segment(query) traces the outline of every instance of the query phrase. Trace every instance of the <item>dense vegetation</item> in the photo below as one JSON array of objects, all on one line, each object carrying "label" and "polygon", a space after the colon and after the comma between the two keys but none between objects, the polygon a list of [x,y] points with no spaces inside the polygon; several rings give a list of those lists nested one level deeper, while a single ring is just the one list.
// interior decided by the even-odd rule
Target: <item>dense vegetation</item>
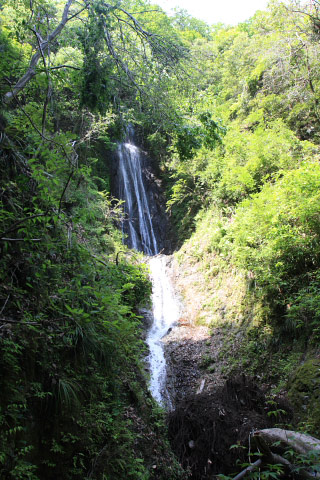
[{"label": "dense vegetation", "polygon": [[[0,211],[1,284],[0,327],[1,384],[0,415],[0,476],[4,479],[111,479],[184,478],[166,442],[162,417],[146,392],[143,362],[144,351],[138,307],[149,302],[150,286],[142,258],[129,254],[116,227],[122,209],[110,195],[109,161],[116,141],[122,138],[127,122],[134,122],[144,145],[156,158],[166,186],[168,212],[176,230],[180,264],[197,263],[205,279],[207,323],[242,326],[239,363],[230,358],[230,367],[259,374],[272,383],[285,382],[291,369],[307,356],[308,360],[289,388],[298,413],[306,405],[302,417],[311,433],[320,433],[320,412],[316,407],[319,391],[317,346],[320,336],[320,277],[319,54],[319,2],[271,2],[268,12],[257,12],[253,18],[233,28],[218,24],[211,27],[181,11],[170,17],[144,0],[103,1],[7,0],[1,2],[0,47],[0,144],[1,160]],[[229,278],[234,277],[239,293],[231,304],[216,295],[217,287],[227,290]],[[278,368],[270,368],[270,353]]]},{"label": "dense vegetation", "polygon": [[[150,289],[146,266],[139,254],[132,257],[121,241],[121,233],[116,226],[121,216],[121,208],[110,196],[108,161],[115,140],[120,139],[131,108],[136,108],[136,84],[152,82],[159,68],[168,68],[180,58],[180,47],[165,38],[153,39],[152,31],[161,29],[162,14],[158,23],[149,19],[150,36],[129,13],[101,2],[58,2],[40,1],[1,2],[1,56],[1,205],[0,224],[1,259],[0,356],[1,360],[0,441],[0,479],[143,478],[176,478],[181,470],[168,448],[162,416],[146,389],[144,360],[145,350],[138,307],[149,303]],[[144,9],[145,5],[127,2],[130,10]],[[136,41],[141,41],[139,58]]]},{"label": "dense vegetation", "polygon": [[304,420],[311,432],[320,434],[319,411],[315,406],[319,394],[317,373],[318,359],[320,290],[319,279],[320,258],[319,217],[320,200],[319,133],[319,3],[273,2],[268,12],[258,12],[248,21],[235,27],[217,26],[209,39],[201,38],[193,42],[190,55],[201,59],[199,69],[190,71],[194,84],[193,95],[185,97],[185,127],[174,135],[172,158],[167,162],[171,179],[169,207],[178,229],[181,243],[194,231],[190,239],[183,244],[178,256],[182,270],[198,269],[203,281],[197,291],[204,299],[198,320],[214,327],[229,327],[223,357],[228,363],[224,373],[239,370],[259,375],[276,390],[287,387],[286,382],[297,366],[308,357],[310,372],[307,377],[305,368],[292,380],[296,388],[289,387],[292,402],[296,405],[299,418]]}]

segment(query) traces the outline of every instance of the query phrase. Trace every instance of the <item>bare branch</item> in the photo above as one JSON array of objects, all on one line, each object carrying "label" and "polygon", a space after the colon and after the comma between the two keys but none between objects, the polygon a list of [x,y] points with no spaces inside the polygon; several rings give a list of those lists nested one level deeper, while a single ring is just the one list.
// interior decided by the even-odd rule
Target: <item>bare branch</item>
[{"label": "bare branch", "polygon": [[105,38],[108,49],[110,54],[114,59],[115,60],[118,67],[125,72],[125,73],[130,80],[136,87],[140,92],[141,90],[140,86],[136,83],[132,73],[128,67],[121,59],[114,49],[112,39],[107,27],[106,23],[102,18],[105,34]]},{"label": "bare branch", "polygon": [[52,41],[58,36],[68,21],[72,19],[75,16],[68,17],[69,11],[72,4],[74,0],[68,0],[65,6],[62,17],[61,21],[54,31],[50,33],[45,41],[41,41],[36,52],[31,59],[29,67],[26,72],[16,84],[12,89],[12,91],[6,93],[4,97],[4,102],[9,103],[28,83],[36,74],[36,67],[42,55],[46,54],[49,46]]},{"label": "bare branch", "polygon": [[[171,46],[166,43],[164,39],[160,36],[152,33],[144,29],[138,20],[129,12],[118,6],[117,5],[116,9],[126,15],[129,21],[115,15],[118,20],[126,24],[133,30],[151,46],[154,52],[156,52],[159,56],[168,58],[172,61],[176,61],[179,56],[177,51],[170,48]],[[104,3],[103,5],[111,10],[113,8],[110,4]]]},{"label": "bare branch", "polygon": [[1,236],[0,241],[7,242],[23,242],[27,241],[38,242],[42,241],[41,237],[40,239],[21,238],[12,238],[2,237]]},{"label": "bare branch", "polygon": [[41,53],[41,57],[42,57],[45,70],[47,70],[47,67],[45,58],[44,53],[42,47],[43,40],[38,32],[34,29],[32,29],[32,32],[35,34],[38,46],[39,52]]},{"label": "bare branch", "polygon": [[24,324],[33,325],[40,325],[40,323],[36,322],[27,322],[19,320],[15,320],[6,318],[0,318],[0,322],[5,323],[17,324],[26,325]]},{"label": "bare branch", "polygon": [[10,294],[9,294],[6,299],[4,304],[0,312],[0,316],[1,316],[6,307],[8,301],[10,297]]},{"label": "bare branch", "polygon": [[157,13],[165,13],[161,10],[157,9],[153,10],[149,10],[134,12],[131,14],[134,15],[148,13],[156,12]]},{"label": "bare branch", "polygon": [[78,67],[76,67],[69,65],[59,65],[61,66],[50,67],[49,70],[55,70],[63,68],[68,68],[76,70],[82,70]]},{"label": "bare branch", "polygon": [[13,89],[16,87],[12,87],[14,88],[9,92],[6,95],[11,92],[17,101],[19,107],[23,113],[28,119],[30,123],[34,129],[40,136],[42,139],[52,143],[54,143],[54,141],[48,138],[41,132],[40,131],[33,121],[31,117],[25,110],[21,104],[18,98],[13,93]]},{"label": "bare branch", "polygon": [[42,124],[42,130],[41,130],[43,137],[45,133],[46,118],[47,116],[47,109],[51,96],[52,92],[51,81],[50,83],[50,79],[48,76],[48,85],[47,92],[43,107]]},{"label": "bare branch", "polygon": [[74,169],[72,169],[69,175],[66,183],[63,190],[61,195],[60,197],[58,211],[58,215],[60,215],[61,210],[62,206],[62,202],[66,191],[69,185],[74,173]]},{"label": "bare branch", "polygon": [[261,459],[258,459],[257,461],[250,465],[245,469],[233,478],[233,480],[240,480],[243,478],[249,473],[253,471],[258,468],[261,464],[262,463]]},{"label": "bare branch", "polygon": [[[45,133],[45,128],[47,112],[47,108],[51,95],[52,90],[50,82],[50,75],[47,64],[42,47],[41,42],[44,42],[43,41],[39,33],[34,29],[33,31],[36,37],[38,45],[39,50],[41,54],[43,60],[44,68],[46,73],[48,84],[46,97],[44,102],[42,120],[42,129],[41,131],[43,137]],[[50,53],[49,55],[49,62],[50,60]],[[48,51],[49,53],[49,49],[48,47]]]},{"label": "bare branch", "polygon": [[81,13],[85,10],[87,9],[87,4],[85,7],[78,11],[67,19],[68,22],[79,15]]},{"label": "bare branch", "polygon": [[[21,110],[28,119],[30,123],[34,129],[40,136],[42,139],[61,148],[61,149],[68,160],[69,164],[74,168],[75,166],[72,160],[69,156],[65,148],[65,145],[61,144],[54,139],[47,138],[38,128],[35,124],[30,116],[25,110],[22,106],[18,98],[19,97],[15,97],[18,103],[18,105]],[[74,143],[73,141],[73,145],[74,147]]]},{"label": "bare branch", "polygon": [[[12,99],[16,98],[18,93],[32,80],[39,71],[36,67],[42,57],[45,73],[49,76],[49,72],[54,69],[63,68],[63,66],[49,67],[46,61],[46,57],[49,53],[50,45],[55,38],[60,34],[67,22],[80,15],[86,9],[93,11],[92,0],[84,0],[82,7],[75,14],[70,14],[70,9],[73,4],[78,4],[77,0],[67,0],[64,9],[61,20],[57,27],[49,34],[44,41],[35,26],[32,30],[36,36],[37,42],[37,46],[36,51],[32,57],[27,71],[4,97],[4,103],[9,103]],[[145,51],[145,46],[149,45],[153,53],[167,63],[176,63],[180,55],[177,49],[167,42],[160,36],[144,29],[143,27],[133,14],[120,7],[120,5],[114,6],[107,3],[103,3],[104,7],[116,17],[119,23],[125,24],[128,28],[133,30],[140,39],[143,45],[144,53]],[[141,87],[137,84],[133,73],[119,55],[114,47],[112,38],[107,26],[105,15],[100,15],[104,27],[106,44],[110,54],[114,59],[118,69],[123,71],[129,79],[141,93]],[[33,15],[32,4],[32,0],[30,0],[31,19]],[[64,67],[76,69],[78,67],[66,66]],[[119,12],[120,15],[116,15],[115,11]],[[122,30],[120,27],[120,35],[122,35]],[[42,128],[42,136],[44,132],[44,128]],[[125,43],[124,37],[121,42]],[[140,14],[146,12],[136,12]],[[158,10],[149,10],[153,12]],[[145,54],[145,60],[148,55]],[[44,109],[46,111],[46,103]],[[44,111],[44,119],[46,113]]]},{"label": "bare branch", "polygon": [[100,263],[107,267],[109,267],[109,265],[94,254],[92,253],[91,252],[91,256],[94,258]]},{"label": "bare branch", "polygon": [[48,212],[43,212],[45,213],[36,214],[26,217],[15,222],[13,226],[1,233],[0,236],[2,238],[7,234],[12,232],[20,228],[21,224],[24,224],[25,222],[35,218],[41,217],[48,216]]}]

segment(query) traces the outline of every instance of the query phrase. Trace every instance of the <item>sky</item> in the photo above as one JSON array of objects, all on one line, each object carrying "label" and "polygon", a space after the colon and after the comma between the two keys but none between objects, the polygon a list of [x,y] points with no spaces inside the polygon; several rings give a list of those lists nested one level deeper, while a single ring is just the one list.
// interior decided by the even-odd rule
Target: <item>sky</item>
[{"label": "sky", "polygon": [[172,8],[179,7],[188,11],[192,16],[205,21],[209,24],[221,22],[230,25],[234,25],[248,19],[258,10],[262,10],[266,9],[269,0],[153,0],[153,3],[157,4],[163,8],[169,15]]}]

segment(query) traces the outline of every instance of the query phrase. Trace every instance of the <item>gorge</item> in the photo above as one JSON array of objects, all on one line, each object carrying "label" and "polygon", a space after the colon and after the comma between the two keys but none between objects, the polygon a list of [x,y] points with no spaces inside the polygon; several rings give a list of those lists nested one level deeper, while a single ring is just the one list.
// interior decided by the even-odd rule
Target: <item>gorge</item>
[{"label": "gorge", "polygon": [[[148,387],[155,401],[166,410],[170,441],[173,449],[186,471],[190,471],[193,479],[211,479],[213,474],[230,471],[228,466],[241,457],[238,451],[235,457],[228,452],[230,445],[240,442],[246,443],[254,429],[269,427],[275,423],[268,416],[267,400],[264,393],[252,379],[243,376],[227,378],[217,372],[208,375],[203,369],[204,361],[210,351],[209,367],[214,361],[216,369],[219,364],[219,346],[218,335],[213,337],[207,327],[195,325],[193,314],[186,310],[174,289],[172,281],[179,270],[172,256],[160,254],[159,250],[163,244],[155,232],[161,231],[161,220],[166,221],[164,213],[153,216],[150,212],[158,212],[162,209],[156,204],[161,195],[161,191],[155,195],[144,172],[152,170],[149,158],[134,143],[134,131],[131,125],[125,143],[118,144],[116,158],[117,172],[113,177],[120,183],[113,189],[119,192],[125,214],[122,223],[123,241],[131,248],[141,251],[146,255],[145,260],[150,269],[150,278],[152,282],[152,310],[148,313],[149,326],[146,336],[148,351],[147,361],[150,379]],[[283,420],[291,418],[290,407],[279,398],[274,400]],[[181,317],[189,314],[188,320]]]},{"label": "gorge", "polygon": [[309,435],[320,438],[320,73],[320,5],[318,0],[275,0],[240,25],[207,24],[180,8],[169,14],[149,0],[2,0],[0,4],[0,480],[231,480],[251,462],[261,469],[244,473],[248,479],[319,478],[320,464],[318,453],[294,448]]}]

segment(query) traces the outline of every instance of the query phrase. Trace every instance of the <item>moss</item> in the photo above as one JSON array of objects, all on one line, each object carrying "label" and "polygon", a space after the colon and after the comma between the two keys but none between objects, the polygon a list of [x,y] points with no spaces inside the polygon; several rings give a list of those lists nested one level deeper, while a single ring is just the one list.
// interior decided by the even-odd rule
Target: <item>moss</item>
[{"label": "moss", "polygon": [[298,420],[304,423],[304,425],[309,431],[315,435],[320,435],[320,359],[310,359],[298,368],[289,383],[288,388],[288,392],[289,398],[294,408]]},{"label": "moss", "polygon": [[[204,355],[203,355],[199,366],[200,366],[201,369],[209,369],[215,361],[215,360],[210,354],[206,354]],[[214,369],[213,370],[214,372]]]}]

